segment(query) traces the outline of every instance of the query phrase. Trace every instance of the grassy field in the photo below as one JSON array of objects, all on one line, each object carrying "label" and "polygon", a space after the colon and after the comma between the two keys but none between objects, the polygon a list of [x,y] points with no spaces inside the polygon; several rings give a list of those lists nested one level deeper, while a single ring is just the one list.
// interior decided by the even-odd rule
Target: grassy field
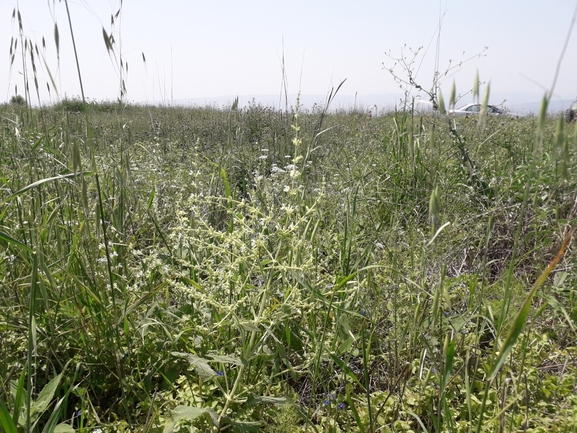
[{"label": "grassy field", "polygon": [[4,431],[111,432],[567,432],[577,432],[577,256],[569,242],[577,216],[576,128],[553,119],[450,119],[399,113],[374,117],[362,112],[327,113],[323,110],[280,112],[256,104],[239,109],[143,107],[67,101],[43,110],[10,105],[0,106],[0,419]]}]

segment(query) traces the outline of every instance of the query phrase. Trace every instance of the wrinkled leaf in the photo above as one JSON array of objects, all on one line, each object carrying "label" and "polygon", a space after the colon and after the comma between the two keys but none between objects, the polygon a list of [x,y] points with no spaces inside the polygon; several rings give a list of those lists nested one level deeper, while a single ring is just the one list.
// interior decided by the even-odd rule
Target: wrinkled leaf
[{"label": "wrinkled leaf", "polygon": [[172,355],[178,356],[185,357],[193,367],[203,381],[208,381],[218,374],[211,368],[206,359],[197,356],[193,354],[189,354],[178,352],[173,352]]},{"label": "wrinkled leaf", "polygon": [[240,358],[229,355],[209,355],[212,361],[240,366],[244,364]]},{"label": "wrinkled leaf", "polygon": [[178,406],[172,410],[170,418],[166,423],[164,428],[163,433],[172,433],[176,424],[181,421],[191,421],[197,418],[207,412],[207,408],[203,408],[188,406]]}]

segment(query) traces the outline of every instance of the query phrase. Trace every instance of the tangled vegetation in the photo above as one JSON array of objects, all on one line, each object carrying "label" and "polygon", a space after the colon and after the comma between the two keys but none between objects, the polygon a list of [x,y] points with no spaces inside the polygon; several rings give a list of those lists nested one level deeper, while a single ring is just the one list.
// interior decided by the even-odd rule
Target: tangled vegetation
[{"label": "tangled vegetation", "polygon": [[575,131],[556,120],[451,119],[399,113],[372,117],[368,112],[278,111],[255,104],[239,109],[146,107],[93,103],[79,107],[69,102],[41,110],[9,105],[1,107],[0,169],[0,417],[4,431],[267,432],[410,432],[577,431],[577,280],[575,253],[569,243],[576,217]]}]

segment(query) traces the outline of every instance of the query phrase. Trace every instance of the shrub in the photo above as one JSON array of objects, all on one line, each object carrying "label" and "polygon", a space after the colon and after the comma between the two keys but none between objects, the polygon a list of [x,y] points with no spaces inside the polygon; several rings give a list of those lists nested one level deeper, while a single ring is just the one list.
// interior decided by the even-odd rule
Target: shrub
[{"label": "shrub", "polygon": [[27,103],[25,99],[20,95],[13,95],[10,100],[10,104],[20,106],[27,106]]}]

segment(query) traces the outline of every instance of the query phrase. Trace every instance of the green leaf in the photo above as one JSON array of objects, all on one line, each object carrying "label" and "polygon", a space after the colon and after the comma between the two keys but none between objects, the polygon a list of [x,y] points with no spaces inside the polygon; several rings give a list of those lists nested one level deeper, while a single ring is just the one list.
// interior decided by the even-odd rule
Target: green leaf
[{"label": "green leaf", "polygon": [[250,332],[258,332],[260,331],[259,327],[248,321],[239,321],[239,324],[245,331]]},{"label": "green leaf", "polygon": [[348,389],[347,388],[346,398],[349,408],[350,408],[358,428],[361,433],[364,433],[365,431],[364,425],[361,419],[357,409],[355,403],[352,398]]},{"label": "green leaf", "polygon": [[354,337],[350,336],[344,340],[339,346],[337,349],[337,353],[340,355],[347,353],[349,353],[351,349],[354,342]]},{"label": "green leaf", "polygon": [[48,178],[42,179],[30,184],[11,195],[10,198],[14,197],[24,192],[42,184],[55,180],[69,179],[77,177],[88,176],[93,174],[93,172],[83,172],[79,173],[71,173],[64,175],[60,175]]},{"label": "green leaf", "polygon": [[512,327],[505,341],[500,348],[499,353],[495,362],[492,373],[490,377],[490,381],[494,379],[506,361],[508,355],[514,346],[525,325],[531,306],[531,302],[534,292],[531,292],[529,296],[526,299],[516,318]]},{"label": "green leaf", "polygon": [[[226,172],[224,168],[221,168],[221,170],[220,174],[224,184],[225,190],[225,194],[228,199],[230,199],[232,198],[230,186],[228,181]],[[230,204],[229,202],[229,206],[230,208]]]},{"label": "green leaf", "polygon": [[209,355],[212,361],[217,362],[235,365],[240,366],[244,364],[240,358],[229,355]]},{"label": "green leaf", "polygon": [[50,404],[59,385],[62,377],[62,373],[61,373],[44,386],[37,398],[31,405],[31,413],[32,419],[36,420],[38,417],[44,413]]},{"label": "green leaf", "polygon": [[195,407],[191,406],[177,406],[171,413],[171,418],[176,422],[183,420],[191,421],[197,418],[206,412],[206,408]]},{"label": "green leaf", "polygon": [[149,196],[149,198],[147,206],[147,210],[150,210],[152,206],[156,192],[154,185]]},{"label": "green leaf", "polygon": [[189,406],[178,406],[172,410],[170,418],[166,423],[164,428],[163,433],[172,433],[176,424],[181,421],[191,421],[208,412],[206,408],[202,408]]},{"label": "green leaf", "polygon": [[54,430],[54,433],[74,433],[75,431],[75,429],[70,425],[65,423],[61,423],[56,426]]},{"label": "green leaf", "polygon": [[207,381],[218,375],[210,366],[207,360],[199,357],[193,354],[189,354],[177,352],[173,352],[172,355],[178,356],[185,357],[194,368],[197,373],[202,381]]},{"label": "green leaf", "polygon": [[[62,424],[56,425],[61,416],[62,405],[65,400],[69,396],[70,388],[65,394],[65,396],[58,400],[49,418],[46,422],[43,429],[42,428],[42,433],[53,433],[56,429],[59,425],[61,429],[65,428],[66,424]],[[71,426],[67,426],[72,430],[73,431],[75,430]],[[62,430],[65,431],[71,431],[69,430]]]},{"label": "green leaf", "polygon": [[443,382],[441,390],[443,393],[449,381],[450,375],[452,370],[454,357],[455,347],[455,341],[451,340],[448,344],[446,348],[445,362]]},{"label": "green leaf", "polygon": [[2,232],[0,232],[0,240],[3,240],[9,243],[15,244],[16,245],[30,252],[34,251],[29,247],[21,242],[17,240]]},{"label": "green leaf", "polygon": [[418,423],[420,425],[423,432],[427,433],[429,432],[421,419],[416,413],[409,409],[406,409],[407,414],[408,414],[414,418]]},{"label": "green leaf", "polygon": [[21,409],[24,402],[25,391],[24,387],[26,371],[27,371],[25,367],[22,371],[17,384],[16,392],[14,400],[14,407],[12,420],[15,425],[18,425],[19,421],[19,418],[21,414]]},{"label": "green leaf", "polygon": [[224,423],[229,421],[229,418],[225,416],[221,420],[219,415],[215,410],[211,408],[207,408],[206,412],[207,412],[212,421],[214,426],[218,428],[222,428],[224,424]]},{"label": "green leaf", "polygon": [[232,421],[233,432],[238,433],[249,433],[256,432],[260,431],[261,423],[257,422],[241,421]]},{"label": "green leaf", "polygon": [[359,380],[351,369],[338,357],[334,354],[330,354],[330,356],[335,363],[356,383],[364,389],[363,385]]},{"label": "green leaf", "polygon": [[0,401],[0,424],[3,428],[6,433],[18,433],[17,428],[12,419],[8,410],[2,401]]},{"label": "green leaf", "polygon": [[527,296],[521,308],[505,341],[500,348],[499,353],[496,359],[490,376],[490,380],[494,380],[507,359],[508,355],[511,351],[523,329],[526,323],[531,306],[532,300],[540,286],[545,282],[551,272],[562,258],[566,252],[575,229],[572,229],[565,237],[564,241],[558,253],[545,270],[541,274],[534,284],[533,288]]}]

